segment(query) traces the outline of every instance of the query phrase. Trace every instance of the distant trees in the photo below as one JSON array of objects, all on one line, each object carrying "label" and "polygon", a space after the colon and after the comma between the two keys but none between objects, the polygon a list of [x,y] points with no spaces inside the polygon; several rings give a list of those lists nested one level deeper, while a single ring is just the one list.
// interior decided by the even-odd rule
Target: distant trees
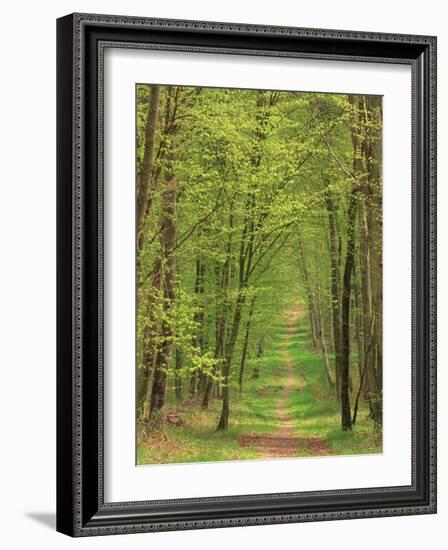
[{"label": "distant trees", "polygon": [[137,246],[137,415],[140,422],[163,422],[163,410],[167,399],[191,400],[206,411],[211,401],[220,403],[217,430],[227,430],[231,422],[232,396],[243,392],[246,377],[257,376],[263,365],[263,351],[269,343],[271,314],[300,299],[306,304],[312,346],[321,353],[327,383],[341,406],[341,428],[348,431],[355,422],[360,399],[368,400],[372,420],[380,425],[382,414],[382,308],[381,99],[376,97],[138,85],[137,92],[137,195],[136,216]]}]

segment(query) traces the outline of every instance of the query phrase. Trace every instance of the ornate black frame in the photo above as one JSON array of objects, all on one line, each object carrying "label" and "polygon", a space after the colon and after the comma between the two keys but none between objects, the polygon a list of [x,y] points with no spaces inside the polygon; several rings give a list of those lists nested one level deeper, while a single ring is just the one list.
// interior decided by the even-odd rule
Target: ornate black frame
[{"label": "ornate black frame", "polygon": [[[57,20],[57,117],[58,157],[57,174],[58,287],[57,456],[57,530],[72,536],[80,536],[292,522],[432,513],[436,512],[436,98],[436,38],[432,37],[190,21],[165,20],[90,14],[73,14]],[[105,503],[103,497],[102,460],[102,229],[102,64],[104,48],[110,46],[245,54],[410,64],[412,68],[413,180],[413,336],[413,457],[412,486],[294,493],[139,502]]]}]

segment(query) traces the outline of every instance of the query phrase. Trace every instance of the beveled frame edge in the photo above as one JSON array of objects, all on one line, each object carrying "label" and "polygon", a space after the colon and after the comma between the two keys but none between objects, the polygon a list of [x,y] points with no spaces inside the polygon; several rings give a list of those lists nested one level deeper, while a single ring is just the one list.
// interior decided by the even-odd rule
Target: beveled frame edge
[{"label": "beveled frame edge", "polygon": [[[96,535],[182,529],[191,529],[248,525],[431,513],[436,512],[436,418],[435,414],[436,304],[435,256],[436,252],[436,190],[436,37],[251,25],[84,14],[74,14],[58,20],[58,507],[57,530],[73,536]],[[86,262],[85,241],[87,203],[83,187],[84,170],[83,81],[87,67],[83,67],[84,44],[82,31],[89,25],[118,29],[128,28],[155,29],[159,31],[230,33],[234,36],[286,37],[299,40],[329,40],[340,43],[382,43],[392,48],[398,44],[416,46],[422,51],[417,58],[409,57],[416,87],[424,101],[415,113],[414,145],[416,149],[415,176],[422,185],[416,201],[422,232],[416,236],[417,248],[421,247],[424,262],[416,266],[423,284],[416,298],[416,307],[420,307],[422,320],[416,319],[420,329],[422,358],[427,360],[425,420],[428,463],[422,476],[427,479],[426,500],[417,504],[379,508],[375,506],[344,510],[270,514],[258,512],[246,517],[239,516],[169,521],[162,518],[140,524],[138,503],[122,503],[120,514],[113,505],[103,504],[102,495],[97,494],[96,508],[86,512],[85,495],[85,473],[83,467],[90,459],[85,449],[92,448],[92,440],[87,446],[83,420],[83,400],[92,401],[92,393],[88,393],[83,380],[84,323]],[[342,56],[349,60],[370,60],[355,54]],[[389,58],[377,57],[377,61],[387,62]],[[101,266],[98,267],[98,282],[101,278]],[[312,57],[323,58],[325,54],[319,53]],[[97,463],[99,475],[102,466]],[[103,212],[99,208],[99,221]]]}]

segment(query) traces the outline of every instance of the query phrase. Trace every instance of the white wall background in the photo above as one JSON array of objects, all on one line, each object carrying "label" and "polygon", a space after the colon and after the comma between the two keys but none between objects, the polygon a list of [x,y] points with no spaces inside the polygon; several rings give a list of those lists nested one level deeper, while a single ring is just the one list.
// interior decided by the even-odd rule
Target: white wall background
[{"label": "white wall background", "polygon": [[[443,0],[376,0],[372,3],[361,0],[315,0],[308,2],[293,0],[227,0],[223,2],[208,0],[166,0],[156,3],[140,0],[60,0],[56,2],[10,2],[2,8],[0,112],[1,159],[0,196],[0,374],[0,491],[1,545],[8,549],[32,547],[37,549],[92,548],[170,548],[195,549],[245,548],[272,549],[284,545],[288,547],[377,550],[395,545],[411,550],[423,547],[442,548],[448,517],[448,446],[447,442],[448,400],[441,397],[448,391],[446,320],[448,267],[445,240],[448,228],[447,161],[448,138],[445,126],[448,122],[448,36],[446,30],[446,12]],[[55,105],[55,18],[75,11],[330,28],[439,35],[439,417],[439,515],[197,531],[72,540],[54,531],[55,490]]]}]

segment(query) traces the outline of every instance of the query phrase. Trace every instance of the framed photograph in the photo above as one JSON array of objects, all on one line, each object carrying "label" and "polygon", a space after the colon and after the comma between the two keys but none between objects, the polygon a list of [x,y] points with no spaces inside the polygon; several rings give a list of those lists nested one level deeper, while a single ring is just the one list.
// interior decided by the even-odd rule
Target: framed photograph
[{"label": "framed photograph", "polygon": [[57,530],[74,536],[436,513],[436,46],[435,37],[83,14],[72,14],[57,20],[58,258],[58,389]]}]

